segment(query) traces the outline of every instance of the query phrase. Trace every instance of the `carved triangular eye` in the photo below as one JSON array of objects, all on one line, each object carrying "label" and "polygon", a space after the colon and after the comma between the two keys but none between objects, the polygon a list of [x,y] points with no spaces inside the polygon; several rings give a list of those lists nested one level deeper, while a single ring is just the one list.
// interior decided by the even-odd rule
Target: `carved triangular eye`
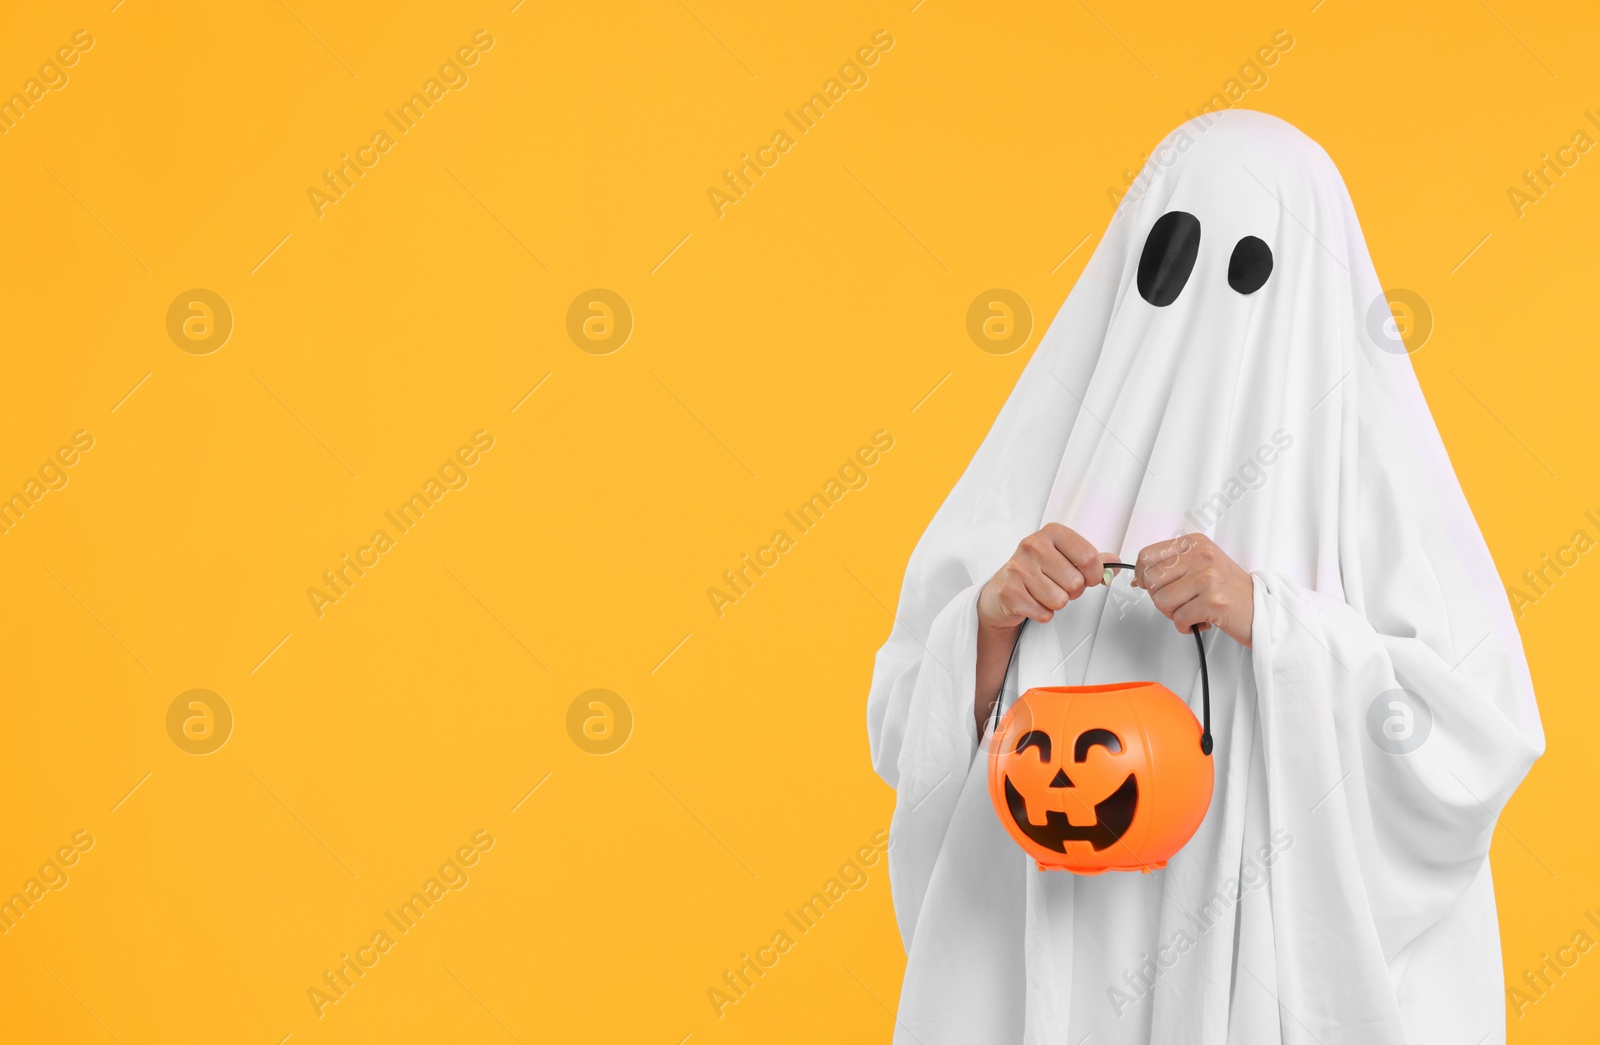
[{"label": "carved triangular eye", "polygon": [[1141,295],[1149,304],[1159,307],[1170,305],[1181,293],[1192,271],[1197,258],[1201,235],[1200,223],[1194,215],[1181,211],[1171,211],[1161,216],[1152,227],[1142,252],[1137,271],[1137,286]]},{"label": "carved triangular eye", "polygon": [[1240,294],[1248,295],[1253,293],[1266,283],[1273,269],[1273,256],[1267,244],[1255,236],[1246,236],[1239,240],[1235,247],[1229,262],[1228,275],[1229,285]]}]

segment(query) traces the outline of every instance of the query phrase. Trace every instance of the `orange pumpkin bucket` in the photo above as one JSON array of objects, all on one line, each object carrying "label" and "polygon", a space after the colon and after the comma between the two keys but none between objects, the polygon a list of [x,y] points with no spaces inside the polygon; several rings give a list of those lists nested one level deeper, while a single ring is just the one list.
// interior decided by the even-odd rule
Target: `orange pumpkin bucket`
[{"label": "orange pumpkin bucket", "polygon": [[[988,791],[1003,827],[1043,870],[1066,870],[1079,874],[1159,869],[1192,837],[1208,810],[1214,786],[1209,715],[1209,684],[1201,632],[1193,631],[1200,658],[1205,721],[1204,726],[1175,694],[1155,681],[1031,688],[1000,717],[1000,697],[996,697],[996,725],[991,730]],[[1124,563],[1107,563],[1106,570],[1131,567]]]}]

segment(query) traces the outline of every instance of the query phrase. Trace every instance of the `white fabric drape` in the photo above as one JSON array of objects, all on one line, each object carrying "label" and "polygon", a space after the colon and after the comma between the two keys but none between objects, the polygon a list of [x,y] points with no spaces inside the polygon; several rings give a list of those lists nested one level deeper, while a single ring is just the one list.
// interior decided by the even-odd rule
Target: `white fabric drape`
[{"label": "white fabric drape", "polygon": [[[867,710],[874,767],[898,793],[889,844],[893,900],[908,958],[895,1040],[908,1045],[1115,1042],[1315,1045],[1503,1041],[1503,995],[1488,848],[1498,812],[1544,747],[1528,669],[1503,590],[1405,354],[1389,351],[1368,325],[1380,288],[1345,185],[1327,154],[1293,127],[1263,114],[1235,110],[1183,124],[1155,151],[1145,193],[1118,212],[987,436],[911,555],[893,633],[878,655]],[[978,590],[1027,535],[1054,520],[1129,561],[1147,544],[1201,528],[1255,578],[1253,649],[1208,631],[1217,785],[1206,821],[1164,872],[1083,877],[1038,870],[1002,830],[988,799],[973,712]],[[1138,591],[1093,589],[1045,625],[1025,628],[1016,674],[1022,686],[1157,679],[1199,709],[1195,648]],[[1151,224],[1173,209],[1194,214],[1202,227],[1198,261],[1177,301],[1158,309],[1139,296],[1134,277]],[[1264,239],[1275,261],[1268,283],[1249,296],[1229,288],[1228,257],[1241,236]]]}]

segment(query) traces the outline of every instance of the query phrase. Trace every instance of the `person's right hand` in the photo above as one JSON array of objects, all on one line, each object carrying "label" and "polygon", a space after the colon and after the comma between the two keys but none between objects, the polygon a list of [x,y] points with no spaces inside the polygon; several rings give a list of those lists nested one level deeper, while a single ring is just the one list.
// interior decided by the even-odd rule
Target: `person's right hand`
[{"label": "person's right hand", "polygon": [[1085,588],[1102,583],[1103,562],[1116,556],[1102,556],[1087,539],[1062,524],[1052,523],[1021,541],[1013,557],[982,587],[977,605],[980,625],[995,630],[1009,630],[1020,626],[1026,618],[1042,623],[1052,620],[1053,614],[1081,595]]}]

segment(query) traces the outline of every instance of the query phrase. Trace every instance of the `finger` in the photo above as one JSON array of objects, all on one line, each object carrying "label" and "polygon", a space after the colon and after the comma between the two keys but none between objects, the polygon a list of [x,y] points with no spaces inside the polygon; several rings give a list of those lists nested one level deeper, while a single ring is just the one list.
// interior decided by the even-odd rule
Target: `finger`
[{"label": "finger", "polygon": [[1069,600],[1076,599],[1092,581],[1081,572],[1063,555],[1053,547],[1045,554],[1040,556],[1039,568],[1044,575],[1064,592]]},{"label": "finger", "polygon": [[1086,587],[1109,583],[1110,576],[1114,575],[1114,571],[1109,571],[1106,564],[1121,561],[1117,552],[1097,551],[1094,562],[1088,570],[1083,572]]},{"label": "finger", "polygon": [[1041,532],[1048,536],[1056,548],[1082,573],[1086,575],[1100,571],[1101,566],[1101,554],[1088,540],[1069,528],[1057,523],[1050,523]]},{"label": "finger", "polygon": [[1170,558],[1173,554],[1177,541],[1173,539],[1151,544],[1140,550],[1135,560],[1135,572],[1133,584],[1138,587],[1147,587],[1150,582],[1150,574],[1153,568]]},{"label": "finger", "polygon": [[1134,585],[1152,590],[1183,576],[1184,564],[1183,552],[1193,545],[1187,537],[1179,537],[1150,545],[1141,550],[1136,561]]},{"label": "finger", "polygon": [[1111,564],[1124,564],[1120,552],[1103,551],[1099,553],[1100,566],[1090,584],[1101,583],[1109,584],[1120,571],[1111,568]]},{"label": "finger", "polygon": [[1072,597],[1066,590],[1043,572],[1033,571],[1023,574],[1022,581],[1029,595],[1038,603],[1053,612],[1066,606]]},{"label": "finger", "polygon": [[1150,591],[1151,601],[1161,613],[1171,619],[1179,608],[1205,594],[1206,586],[1205,578],[1197,574],[1189,574],[1164,584]]},{"label": "finger", "polygon": [[1054,615],[1052,610],[1038,601],[1021,581],[1007,582],[999,594],[998,601],[1003,612],[1010,616],[1018,616],[1027,618],[1039,623],[1048,623]]},{"label": "finger", "polygon": [[1211,607],[1205,599],[1197,596],[1178,607],[1169,616],[1173,621],[1179,632],[1187,634],[1198,628],[1204,628],[1209,621]]}]

